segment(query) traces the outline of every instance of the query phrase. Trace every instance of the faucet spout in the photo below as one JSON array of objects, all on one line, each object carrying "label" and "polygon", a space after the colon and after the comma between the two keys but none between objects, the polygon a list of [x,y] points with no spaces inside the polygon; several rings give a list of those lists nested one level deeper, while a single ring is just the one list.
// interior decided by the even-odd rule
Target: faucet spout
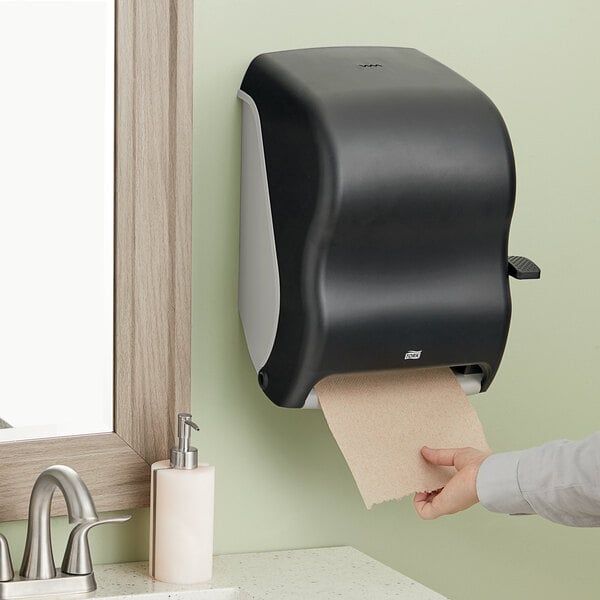
[{"label": "faucet spout", "polygon": [[25,579],[52,579],[57,575],[52,551],[50,528],[50,511],[53,494],[57,488],[63,493],[67,506],[69,522],[74,523],[92,522],[98,520],[93,500],[87,487],[75,470],[59,464],[48,468],[39,475],[32,489],[29,506],[28,528],[26,542],[20,574]]}]

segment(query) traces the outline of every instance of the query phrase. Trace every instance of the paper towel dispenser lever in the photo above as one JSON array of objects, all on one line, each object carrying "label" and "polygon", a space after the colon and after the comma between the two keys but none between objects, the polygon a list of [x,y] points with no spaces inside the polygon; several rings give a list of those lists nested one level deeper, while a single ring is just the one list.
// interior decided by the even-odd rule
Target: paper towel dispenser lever
[{"label": "paper towel dispenser lever", "polygon": [[246,340],[262,389],[274,403],[288,408],[319,404],[313,386],[323,377],[336,373],[449,365],[469,394],[487,390],[497,370],[507,339],[511,310],[508,277],[539,278],[539,269],[528,259],[507,256],[508,237],[515,196],[515,167],[509,134],[496,107],[479,89],[445,66],[414,49],[379,47],[349,47],[294,50],[259,55],[250,63],[238,95],[243,100],[239,305]]},{"label": "paper towel dispenser lever", "polygon": [[533,261],[525,257],[517,256],[509,256],[508,261],[508,271],[509,275],[517,279],[539,279],[541,275],[541,270]]}]

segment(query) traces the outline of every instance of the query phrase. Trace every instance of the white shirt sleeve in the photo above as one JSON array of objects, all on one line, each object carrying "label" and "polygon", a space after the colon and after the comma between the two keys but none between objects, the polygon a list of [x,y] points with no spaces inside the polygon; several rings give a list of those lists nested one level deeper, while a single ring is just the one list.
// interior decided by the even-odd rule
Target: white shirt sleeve
[{"label": "white shirt sleeve", "polygon": [[600,527],[600,431],[582,441],[559,440],[528,450],[495,454],[485,459],[480,468],[477,479],[477,491],[480,502],[490,511],[513,514],[537,514],[552,521],[567,525],[585,527]]}]

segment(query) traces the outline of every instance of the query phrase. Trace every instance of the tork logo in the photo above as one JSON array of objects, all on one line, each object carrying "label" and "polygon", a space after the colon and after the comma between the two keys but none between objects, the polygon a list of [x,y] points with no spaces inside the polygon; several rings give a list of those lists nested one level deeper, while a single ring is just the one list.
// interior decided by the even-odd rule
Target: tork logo
[{"label": "tork logo", "polygon": [[420,359],[422,351],[423,350],[409,350],[405,355],[405,360],[415,360]]}]

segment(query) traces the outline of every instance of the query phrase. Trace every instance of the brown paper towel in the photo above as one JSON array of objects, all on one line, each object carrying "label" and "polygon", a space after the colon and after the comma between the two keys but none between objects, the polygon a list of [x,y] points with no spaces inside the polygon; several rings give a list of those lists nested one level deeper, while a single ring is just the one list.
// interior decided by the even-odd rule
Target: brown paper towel
[{"label": "brown paper towel", "polygon": [[350,468],[367,508],[384,501],[398,499],[415,491],[433,491],[445,485],[455,471],[452,467],[436,467],[426,462],[420,454],[421,447],[425,445],[436,448],[469,446],[489,451],[478,416],[449,368],[433,369],[386,371],[328,376],[316,385],[319,400],[329,426]]}]

